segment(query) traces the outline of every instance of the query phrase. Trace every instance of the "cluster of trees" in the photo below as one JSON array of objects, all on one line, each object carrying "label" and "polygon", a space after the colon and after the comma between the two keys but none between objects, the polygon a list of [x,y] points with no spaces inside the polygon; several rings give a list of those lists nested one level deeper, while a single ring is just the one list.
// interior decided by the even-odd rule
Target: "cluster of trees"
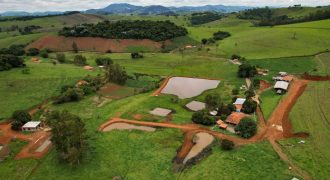
[{"label": "cluster of trees", "polygon": [[84,24],[71,27],[65,27],[59,31],[59,35],[68,37],[72,36],[77,37],[99,37],[115,39],[150,39],[156,41],[162,41],[173,38],[187,35],[188,32],[185,28],[178,26],[173,23],[169,21],[154,21],[140,20],[132,21],[125,20],[121,21],[112,22],[108,21],[100,22],[96,24]]},{"label": "cluster of trees", "polygon": [[67,111],[57,112],[59,111],[54,111],[47,114],[46,119],[47,124],[51,127],[52,136],[51,139],[52,142],[55,147],[58,157],[60,161],[68,163],[73,166],[79,165],[81,162],[88,149],[88,137],[86,133],[85,123],[82,121],[80,117],[72,114]]},{"label": "cluster of trees", "polygon": [[95,77],[87,76],[83,79],[83,81],[87,82],[79,85],[66,85],[62,86],[61,91],[61,95],[55,99],[54,104],[61,104],[67,102],[72,102],[81,100],[83,97],[84,96],[95,92],[100,89],[103,84],[103,81],[101,77],[99,76]]},{"label": "cluster of trees", "polygon": [[110,64],[108,67],[107,65],[105,77],[107,82],[111,82],[116,83],[122,85],[124,85],[126,82],[128,78],[128,76],[124,68],[122,67],[118,64]]},{"label": "cluster of trees", "polygon": [[203,24],[217,20],[221,19],[223,16],[224,15],[212,12],[199,12],[197,13],[193,13],[190,18],[190,21],[192,25],[198,25]]},{"label": "cluster of trees", "polygon": [[232,35],[228,32],[220,31],[216,32],[213,35],[213,37],[206,39],[208,38],[203,38],[201,41],[201,42],[203,45],[208,44],[212,44],[219,40],[222,40],[226,38],[231,36]]},{"label": "cluster of trees", "polygon": [[210,115],[209,112],[212,111],[216,110],[217,111],[217,115],[215,116],[220,116],[221,119],[226,119],[228,115],[229,115],[233,112],[236,111],[236,107],[232,104],[227,104],[227,105],[223,103],[219,94],[215,93],[211,94],[208,94],[205,98],[206,109],[201,111],[195,112],[192,116],[192,121],[196,123],[206,125],[210,125],[215,124],[216,121],[216,117]]},{"label": "cluster of trees", "polygon": [[42,27],[41,26],[31,25],[29,26],[25,26],[24,28],[20,28],[18,29],[21,34],[24,35],[28,34],[32,34],[34,30],[41,29]]},{"label": "cluster of trees", "polygon": [[12,68],[24,67],[25,66],[24,62],[22,58],[11,54],[0,54],[0,71],[10,70]]},{"label": "cluster of trees", "polygon": [[35,48],[29,48],[26,53],[26,55],[31,56],[35,56],[39,55],[40,52],[39,49]]},{"label": "cluster of trees", "polygon": [[257,71],[256,66],[250,65],[249,63],[245,62],[243,62],[243,64],[239,66],[238,72],[238,76],[242,78],[246,78],[253,77],[257,74]]},{"label": "cluster of trees", "polygon": [[213,39],[218,40],[222,40],[226,38],[231,36],[232,35],[228,32],[222,31],[217,31],[219,32],[215,32],[213,35]]},{"label": "cluster of trees", "polygon": [[19,110],[15,111],[12,115],[11,129],[12,129],[16,131],[20,130],[23,125],[28,122],[32,120],[32,119],[31,115],[27,112],[23,110]]},{"label": "cluster of trees", "polygon": [[258,22],[255,22],[255,25],[260,26],[270,26],[288,24],[304,22],[319,20],[328,19],[330,18],[330,9],[323,10],[319,10],[306,16],[299,18],[293,18],[286,15],[278,16],[274,16],[274,11],[267,7],[264,8],[250,9],[243,12],[238,15],[238,17],[242,19],[246,19],[259,20]]},{"label": "cluster of trees", "polygon": [[235,128],[235,132],[238,132],[241,137],[245,138],[249,138],[253,136],[257,131],[257,125],[255,121],[250,118],[246,117],[247,118],[243,118],[240,122]]},{"label": "cluster of trees", "polygon": [[17,56],[23,56],[25,54],[24,47],[25,49],[25,45],[12,45],[10,46],[8,47],[10,48],[1,48],[0,50],[0,54],[11,54]]}]

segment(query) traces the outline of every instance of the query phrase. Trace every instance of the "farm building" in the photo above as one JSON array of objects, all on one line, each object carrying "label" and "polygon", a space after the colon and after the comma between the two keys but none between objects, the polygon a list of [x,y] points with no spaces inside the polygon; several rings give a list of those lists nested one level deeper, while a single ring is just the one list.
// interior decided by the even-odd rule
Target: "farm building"
[{"label": "farm building", "polygon": [[222,129],[227,129],[228,125],[223,121],[221,120],[219,120],[216,122],[218,126]]},{"label": "farm building", "polygon": [[241,120],[242,119],[246,117],[248,117],[250,116],[244,113],[238,112],[233,112],[232,114],[227,117],[226,122],[234,125],[238,125]]},{"label": "farm building", "polygon": [[277,94],[282,94],[286,92],[287,92],[289,86],[289,82],[283,81],[277,81],[274,87],[275,91],[276,89]]},{"label": "farm building", "polygon": [[162,108],[157,108],[153,109],[153,110],[149,112],[150,114],[158,116],[165,117],[168,115],[173,111],[168,109]]},{"label": "farm building", "polygon": [[246,100],[245,98],[237,98],[235,102],[233,104],[235,105],[236,109],[237,112],[241,112],[242,107],[244,103]]},{"label": "farm building", "polygon": [[41,122],[39,121],[30,121],[28,122],[22,126],[22,130],[25,131],[38,131],[36,130],[40,129],[41,125]]},{"label": "farm building", "polygon": [[199,111],[205,109],[206,107],[205,103],[197,101],[193,101],[185,105],[189,110],[194,111]]}]

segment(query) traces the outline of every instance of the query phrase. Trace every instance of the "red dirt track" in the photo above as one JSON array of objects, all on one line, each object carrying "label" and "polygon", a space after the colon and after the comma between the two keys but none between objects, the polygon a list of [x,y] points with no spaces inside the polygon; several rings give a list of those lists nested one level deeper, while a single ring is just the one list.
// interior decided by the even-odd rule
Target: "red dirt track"
[{"label": "red dirt track", "polygon": [[72,51],[72,45],[74,41],[77,44],[79,51],[86,51],[107,52],[109,49],[113,52],[127,52],[127,48],[131,46],[135,46],[144,47],[145,51],[155,51],[160,49],[161,43],[146,39],[139,40],[131,39],[121,39],[123,40],[115,39],[110,39],[94,37],[69,37],[49,35],[50,36],[44,36],[30,44],[25,48],[27,49],[31,48],[46,49],[46,48],[54,51],[62,52],[67,51]]}]

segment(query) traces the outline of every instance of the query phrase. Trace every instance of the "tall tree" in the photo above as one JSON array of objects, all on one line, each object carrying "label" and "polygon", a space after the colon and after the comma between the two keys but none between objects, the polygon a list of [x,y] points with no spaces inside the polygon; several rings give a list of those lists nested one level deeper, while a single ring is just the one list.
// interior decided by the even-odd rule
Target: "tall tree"
[{"label": "tall tree", "polygon": [[72,44],[72,48],[74,53],[78,53],[78,47],[76,43],[77,42],[73,42]]},{"label": "tall tree", "polygon": [[57,112],[59,111],[54,111],[47,115],[46,122],[51,127],[52,131],[52,136],[51,140],[54,145],[58,155],[59,160],[65,162],[69,163],[69,164],[74,166],[80,164],[83,157],[86,152],[88,146],[87,139],[86,131],[84,122],[80,118],[80,117],[72,114],[67,111]]},{"label": "tall tree", "polygon": [[124,83],[125,85],[127,78],[128,80],[128,76],[124,68],[122,67],[118,64],[109,64],[111,65],[107,66],[106,73],[106,81],[108,82],[112,82],[123,85]]}]

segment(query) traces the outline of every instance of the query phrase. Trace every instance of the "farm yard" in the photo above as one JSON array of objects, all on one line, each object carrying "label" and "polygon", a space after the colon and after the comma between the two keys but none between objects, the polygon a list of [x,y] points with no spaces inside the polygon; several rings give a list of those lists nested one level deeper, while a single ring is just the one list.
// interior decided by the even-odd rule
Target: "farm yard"
[{"label": "farm yard", "polygon": [[[25,48],[26,54],[22,56],[25,66],[0,72],[0,167],[0,179],[42,179],[47,176],[56,179],[199,179],[245,179],[291,179],[295,177],[299,179],[322,179],[329,176],[327,169],[330,165],[328,149],[329,145],[329,81],[317,81],[304,79],[306,73],[312,76],[329,76],[329,52],[330,44],[328,38],[330,20],[324,20],[292,24],[260,27],[254,25],[252,20],[239,19],[235,14],[229,14],[221,19],[199,25],[191,25],[190,15],[169,16],[157,15],[93,15],[76,13],[78,14],[39,18],[23,21],[0,21],[0,27],[40,25],[32,34],[22,35],[18,31],[8,32],[0,32],[0,49],[15,44],[29,43]],[[149,39],[109,39],[98,37],[70,37],[59,36],[57,32],[66,27],[72,27],[82,22],[91,23],[109,21],[128,20],[141,20],[162,21],[168,20],[176,25],[187,29],[187,35],[161,41],[156,41]],[[59,159],[55,130],[62,119],[76,119],[82,125],[80,130],[85,133],[88,146],[78,165],[74,166]],[[43,126],[35,132],[13,131],[10,124],[14,122],[14,115],[17,110],[24,110],[32,116],[29,122],[41,121]],[[275,77],[282,78],[287,76],[291,78],[288,86],[283,94],[277,93]],[[209,40],[219,30],[229,32],[230,36],[225,39],[203,44],[203,38]],[[315,10],[307,9],[293,13],[284,8],[278,10],[277,15],[287,14],[291,17],[301,16]],[[251,73],[247,68],[267,70],[265,74]],[[31,48],[41,49],[39,54],[31,55]],[[64,118],[58,118],[56,112],[68,112]],[[249,131],[245,132],[244,123],[249,124]],[[289,75],[279,77],[282,72]],[[223,144],[227,140],[233,144]]]}]

